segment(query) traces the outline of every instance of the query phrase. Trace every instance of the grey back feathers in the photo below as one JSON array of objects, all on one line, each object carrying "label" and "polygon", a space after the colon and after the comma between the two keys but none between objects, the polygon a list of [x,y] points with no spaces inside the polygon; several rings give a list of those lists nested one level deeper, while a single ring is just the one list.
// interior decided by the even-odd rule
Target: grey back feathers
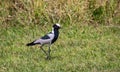
[{"label": "grey back feathers", "polygon": [[54,34],[53,33],[49,33],[51,34],[48,34],[33,42],[36,44],[42,44],[40,45],[46,44],[50,44],[53,38],[54,38]]}]

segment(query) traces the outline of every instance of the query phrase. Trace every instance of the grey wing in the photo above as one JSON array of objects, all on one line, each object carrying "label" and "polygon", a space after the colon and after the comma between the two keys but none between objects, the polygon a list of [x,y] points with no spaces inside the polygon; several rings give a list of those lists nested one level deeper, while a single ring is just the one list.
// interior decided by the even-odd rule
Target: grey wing
[{"label": "grey wing", "polygon": [[48,34],[44,36],[39,39],[34,41],[34,43],[40,43],[42,45],[43,44],[47,44],[51,43],[52,39],[54,38],[54,34],[53,33],[49,33],[51,34]]}]

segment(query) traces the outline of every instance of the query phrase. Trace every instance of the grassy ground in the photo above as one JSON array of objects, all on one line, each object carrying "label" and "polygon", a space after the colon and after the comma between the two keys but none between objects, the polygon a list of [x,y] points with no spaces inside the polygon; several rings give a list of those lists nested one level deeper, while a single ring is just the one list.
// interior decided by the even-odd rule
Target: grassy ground
[{"label": "grassy ground", "polygon": [[[0,72],[120,72],[120,17],[120,0],[0,0]],[[37,39],[52,30],[51,29],[51,28],[54,23],[59,23],[62,25],[62,29],[60,31],[60,36],[58,40],[51,48],[52,49],[51,54],[51,60],[46,60],[45,54],[40,50],[39,45],[38,46],[30,47],[25,47],[26,43],[33,41],[35,39]],[[47,50],[47,46],[44,46],[45,50]]]},{"label": "grassy ground", "polygon": [[[0,33],[1,38],[0,42],[0,72],[46,72],[81,72],[119,72],[120,70],[120,39],[119,41],[120,35],[120,28],[116,27],[110,27],[102,26],[98,27],[88,26],[84,26],[78,25],[80,26],[72,25],[74,26],[62,27],[64,28],[60,30],[60,36],[58,40],[51,48],[52,49],[51,53],[52,59],[50,60],[45,60],[45,56],[43,52],[40,50],[39,46],[31,47],[26,47],[25,44],[33,40],[38,38],[46,33],[51,30],[50,27],[45,28],[43,27],[36,26],[31,28],[32,27],[17,27],[19,28],[12,27],[6,30],[7,29],[2,29]],[[47,46],[43,47],[47,50]]]}]

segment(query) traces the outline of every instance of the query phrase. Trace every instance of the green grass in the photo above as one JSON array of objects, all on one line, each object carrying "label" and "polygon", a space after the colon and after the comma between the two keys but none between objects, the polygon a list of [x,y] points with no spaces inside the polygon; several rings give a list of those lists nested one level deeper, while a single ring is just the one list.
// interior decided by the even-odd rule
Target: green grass
[{"label": "green grass", "polygon": [[[25,44],[33,40],[38,38],[46,33],[52,29],[50,29],[51,27],[50,26],[46,28],[37,26],[30,28],[32,27],[13,27],[6,29],[1,29],[0,35],[1,37],[0,42],[0,72],[119,72],[120,70],[120,39],[120,28],[116,27],[111,27],[101,26],[97,27],[89,26],[84,26],[78,25],[80,26],[72,25],[74,26],[63,27],[60,31],[60,36],[58,40],[51,48],[52,49],[51,54],[51,60],[46,60],[45,58],[45,54],[40,50],[39,46],[30,47],[26,47]],[[47,46],[45,46],[44,47],[47,51]]]},{"label": "green grass", "polygon": [[[120,72],[120,17],[120,0],[0,0],[0,72]],[[49,31],[51,31],[51,28],[54,23],[59,23],[62,25],[62,29],[60,31],[60,36],[56,43],[51,47],[52,51],[51,52],[51,60],[47,60],[45,59],[46,57],[39,47],[39,45],[33,47],[29,47],[25,46],[26,44],[27,43],[39,38],[45,34]],[[44,46],[45,50],[48,50],[47,46]]]}]

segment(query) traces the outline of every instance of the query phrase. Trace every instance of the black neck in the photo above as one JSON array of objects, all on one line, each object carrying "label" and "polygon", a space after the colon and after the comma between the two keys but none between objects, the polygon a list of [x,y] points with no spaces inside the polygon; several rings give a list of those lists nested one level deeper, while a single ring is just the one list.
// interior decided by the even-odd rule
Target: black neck
[{"label": "black neck", "polygon": [[59,33],[58,29],[54,29],[54,40],[53,38],[52,43],[54,43],[57,39],[59,35]]}]

